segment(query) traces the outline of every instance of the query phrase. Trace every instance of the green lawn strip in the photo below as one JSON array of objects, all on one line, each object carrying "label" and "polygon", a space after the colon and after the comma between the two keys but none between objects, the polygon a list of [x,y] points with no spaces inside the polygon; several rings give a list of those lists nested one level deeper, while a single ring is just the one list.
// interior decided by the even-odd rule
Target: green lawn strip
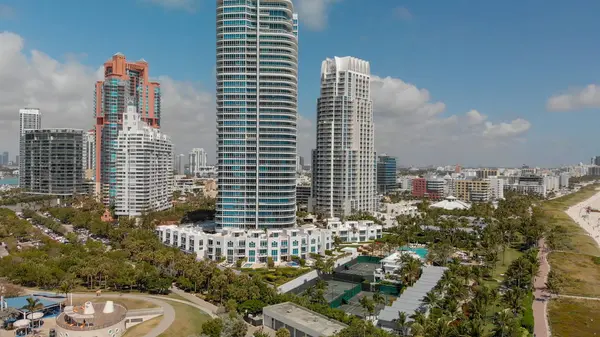
[{"label": "green lawn strip", "polygon": [[182,303],[170,301],[169,303],[173,308],[175,312],[175,319],[173,323],[160,337],[174,337],[197,336],[201,334],[202,330],[202,324],[211,318],[198,308]]},{"label": "green lawn strip", "polygon": [[242,272],[252,276],[257,275],[261,275],[265,281],[278,286],[290,281],[312,270],[309,268],[304,268],[282,267],[279,268],[267,269],[266,268],[256,269],[241,269]]},{"label": "green lawn strip", "polygon": [[561,294],[577,296],[600,297],[600,258],[595,256],[571,253],[563,252],[553,252],[549,254],[549,261],[552,267],[552,270],[558,273],[566,280],[560,292]]},{"label": "green lawn strip", "polygon": [[598,192],[597,185],[590,185],[583,188],[579,191],[566,196],[542,203],[541,208],[543,211],[542,221],[546,222],[551,228],[558,226],[562,226],[566,231],[563,245],[557,249],[576,253],[600,256],[600,249],[591,236],[565,213],[570,207],[588,199]]},{"label": "green lawn strip", "polygon": [[591,337],[600,335],[600,301],[594,300],[584,300],[565,298],[560,298],[550,301],[548,308],[550,329],[553,337]]},{"label": "green lawn strip", "polygon": [[127,329],[123,337],[141,337],[145,336],[154,328],[158,325],[163,318],[162,316],[159,316],[139,324]]},{"label": "green lawn strip", "polygon": [[[503,274],[505,274],[508,268],[512,262],[524,254],[516,249],[509,246],[504,253],[501,250],[498,254],[498,261],[492,273],[493,280],[503,280],[504,278]],[[496,282],[497,285],[501,284]]]}]

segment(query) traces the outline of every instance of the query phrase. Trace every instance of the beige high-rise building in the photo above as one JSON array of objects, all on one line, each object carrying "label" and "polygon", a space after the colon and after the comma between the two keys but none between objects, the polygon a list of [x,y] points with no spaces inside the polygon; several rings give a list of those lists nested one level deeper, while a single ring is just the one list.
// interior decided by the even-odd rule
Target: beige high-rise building
[{"label": "beige high-rise building", "polygon": [[454,185],[455,193],[455,197],[461,200],[466,201],[479,201],[486,202],[490,200],[491,196],[490,181],[484,180],[456,180]]},{"label": "beige high-rise building", "polygon": [[488,178],[492,176],[497,176],[498,174],[498,170],[496,169],[491,169],[485,168],[483,169],[479,169],[476,171],[476,175],[478,179],[484,179]]}]

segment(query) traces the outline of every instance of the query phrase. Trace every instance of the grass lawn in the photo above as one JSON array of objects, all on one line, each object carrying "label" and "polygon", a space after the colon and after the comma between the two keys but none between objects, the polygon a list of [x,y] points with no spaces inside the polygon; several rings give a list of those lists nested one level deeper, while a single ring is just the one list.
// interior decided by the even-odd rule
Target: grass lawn
[{"label": "grass lawn", "polygon": [[499,251],[498,256],[498,261],[496,266],[493,272],[492,277],[497,280],[503,280],[505,276],[502,276],[507,270],[511,263],[518,258],[524,254],[518,250],[514,248],[508,247],[505,252]]},{"label": "grass lawn", "polygon": [[149,331],[150,331],[158,325],[163,318],[164,317],[160,316],[147,321],[146,321],[131,328],[126,330],[126,333],[122,336],[125,337],[142,337],[147,335]]},{"label": "grass lawn", "polygon": [[[561,293],[562,294],[579,296],[600,297],[600,258],[588,255],[562,252],[553,252],[548,256],[553,270],[560,273],[567,281]],[[596,264],[594,258],[598,260]]]},{"label": "grass lawn", "polygon": [[200,335],[202,331],[202,324],[206,321],[210,319],[210,317],[198,308],[181,303],[171,301],[169,302],[175,311],[175,319],[173,323],[160,337],[172,337],[193,336]]},{"label": "grass lawn", "polygon": [[594,240],[587,233],[587,232],[571,219],[565,212],[568,208],[591,197],[598,192],[596,185],[591,185],[583,188],[579,191],[566,196],[541,203],[542,215],[542,220],[551,226],[557,226],[561,225],[567,232],[563,247],[559,247],[560,250],[583,254],[600,256],[600,249]]},{"label": "grass lawn", "polygon": [[101,297],[91,296],[86,298],[77,297],[73,298],[73,305],[83,305],[85,302],[90,301],[93,303],[100,302],[105,302],[108,300],[112,300],[114,303],[124,305],[128,310],[154,308],[157,307],[154,303],[149,302],[142,299],[117,298],[113,297]]},{"label": "grass lawn", "polygon": [[549,314],[549,323],[553,337],[588,337],[600,335],[600,301],[592,300],[582,300],[574,299],[560,298],[551,301],[548,306]]},{"label": "grass lawn", "polygon": [[269,269],[266,268],[258,269],[241,269],[242,272],[247,274],[251,276],[260,275],[263,277],[264,281],[278,286],[283,284],[294,279],[299,276],[311,271],[311,268],[304,268],[282,267],[277,268]]}]

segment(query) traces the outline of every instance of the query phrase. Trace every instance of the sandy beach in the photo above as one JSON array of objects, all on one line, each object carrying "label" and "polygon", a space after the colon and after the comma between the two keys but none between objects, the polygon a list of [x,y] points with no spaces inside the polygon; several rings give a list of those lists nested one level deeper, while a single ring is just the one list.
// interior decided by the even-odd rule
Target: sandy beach
[{"label": "sandy beach", "polygon": [[[571,207],[567,210],[567,214],[593,238],[600,247],[600,245],[600,191],[593,196],[586,200]],[[599,212],[592,212],[588,213],[586,210],[587,207],[598,210]]]}]

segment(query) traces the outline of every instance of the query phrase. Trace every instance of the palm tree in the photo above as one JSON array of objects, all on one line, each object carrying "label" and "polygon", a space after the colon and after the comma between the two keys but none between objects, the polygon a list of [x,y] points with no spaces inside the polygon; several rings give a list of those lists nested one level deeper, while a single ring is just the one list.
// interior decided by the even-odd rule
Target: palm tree
[{"label": "palm tree", "polygon": [[39,299],[33,297],[29,297],[25,300],[27,300],[27,304],[20,309],[26,310],[29,313],[33,313],[44,309],[44,305],[41,303]]},{"label": "palm tree", "polygon": [[439,298],[436,292],[432,290],[425,295],[422,300],[425,305],[427,305],[428,309],[430,310],[435,307],[436,307],[439,300]]},{"label": "palm tree", "polygon": [[375,305],[374,301],[373,301],[366,296],[365,296],[361,298],[359,302],[362,307],[365,311],[365,315],[368,319],[369,316],[367,315],[372,315],[374,311],[375,307]]},{"label": "palm tree", "polygon": [[379,292],[375,292],[372,296],[372,300],[377,304],[385,304],[386,302],[385,297]]},{"label": "palm tree", "polygon": [[[65,278],[61,283],[59,287],[60,293],[64,293],[67,299],[69,299],[69,294],[74,287],[75,284],[73,279],[69,278]],[[72,304],[72,299],[71,297],[70,304],[71,306]]]},{"label": "palm tree", "polygon": [[481,319],[477,319],[470,321],[468,325],[468,336],[471,337],[486,337],[487,335],[486,327],[484,323]]},{"label": "palm tree", "polygon": [[[31,314],[31,319],[30,324],[33,325],[33,313],[40,311],[44,309],[44,305],[42,303],[41,304],[39,299],[31,297],[29,297],[25,300],[27,300],[27,304],[20,309],[27,311],[28,314]],[[27,318],[27,315],[24,317]]]},{"label": "palm tree", "polygon": [[398,312],[398,317],[395,321],[396,325],[396,328],[399,332],[399,336],[403,337],[408,336],[409,328],[409,326],[407,316],[405,312]]},{"label": "palm tree", "polygon": [[522,289],[514,288],[507,290],[504,294],[502,298],[503,302],[510,308],[514,315],[517,315],[522,309],[522,305],[525,295]]}]

